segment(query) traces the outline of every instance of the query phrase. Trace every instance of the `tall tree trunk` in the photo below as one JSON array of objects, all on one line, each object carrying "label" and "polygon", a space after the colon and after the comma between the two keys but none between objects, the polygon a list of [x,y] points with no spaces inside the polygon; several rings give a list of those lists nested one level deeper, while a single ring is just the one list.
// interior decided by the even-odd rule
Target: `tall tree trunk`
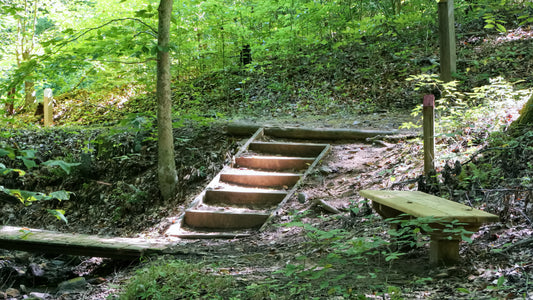
[{"label": "tall tree trunk", "polygon": [[159,189],[165,201],[174,196],[177,182],[177,174],[175,166],[174,153],[174,144],[172,128],[171,105],[170,58],[168,48],[171,16],[173,0],[161,0],[158,10],[159,14],[158,35],[157,87],[158,113],[157,115],[158,135],[158,173]]}]

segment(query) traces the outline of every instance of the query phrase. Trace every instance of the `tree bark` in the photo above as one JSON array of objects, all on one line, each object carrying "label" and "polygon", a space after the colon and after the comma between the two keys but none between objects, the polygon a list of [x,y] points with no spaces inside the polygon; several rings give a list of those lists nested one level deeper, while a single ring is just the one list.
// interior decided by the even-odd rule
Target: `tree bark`
[{"label": "tree bark", "polygon": [[6,113],[9,115],[14,115],[15,109],[14,111],[15,96],[16,92],[16,88],[12,88],[8,91],[7,96],[7,101],[5,105]]},{"label": "tree bark", "polygon": [[25,84],[25,96],[24,109],[27,111],[32,111],[35,105],[35,83],[32,81],[26,80],[24,84]]},{"label": "tree bark", "polygon": [[172,121],[171,106],[172,108],[171,95],[170,66],[170,58],[168,48],[171,16],[173,0],[161,0],[158,10],[159,14],[158,35],[157,88],[156,92],[158,104],[157,122],[158,126],[158,174],[159,188],[164,200],[172,198],[175,194],[175,189],[177,182],[177,175],[174,157],[174,144],[172,128]]}]

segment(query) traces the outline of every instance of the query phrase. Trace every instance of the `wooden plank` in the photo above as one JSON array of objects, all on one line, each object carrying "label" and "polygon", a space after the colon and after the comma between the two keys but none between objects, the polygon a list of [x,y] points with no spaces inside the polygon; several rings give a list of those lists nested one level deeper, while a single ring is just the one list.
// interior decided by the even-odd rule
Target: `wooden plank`
[{"label": "wooden plank", "polygon": [[451,238],[446,235],[431,235],[430,248],[430,258],[429,260],[431,265],[440,265],[438,264],[451,265],[456,263],[460,261],[459,249],[459,244],[460,240],[457,238]]},{"label": "wooden plank", "polygon": [[360,195],[373,201],[413,216],[418,217],[431,217],[441,218],[445,221],[450,221],[457,220],[461,222],[483,224],[481,223],[495,222],[499,220],[498,216],[455,202],[421,192],[415,191],[397,191],[375,190],[360,190]]},{"label": "wooden plank", "polygon": [[240,157],[235,157],[235,167],[241,167],[257,169],[282,171],[287,170],[300,170],[308,168],[314,160],[314,158],[294,157],[261,156],[244,156]]},{"label": "wooden plank", "polygon": [[286,191],[256,189],[248,188],[249,189],[229,190],[225,189],[221,190],[206,190],[204,201],[204,203],[208,204],[237,205],[249,207],[258,207],[264,208],[271,207],[280,203],[287,194]]},{"label": "wooden plank", "polygon": [[309,157],[316,157],[323,151],[327,144],[300,143],[286,143],[258,142],[253,142],[249,144],[248,150],[268,154],[282,155],[287,156],[296,157],[300,157],[304,156]]},{"label": "wooden plank", "polygon": [[133,259],[152,254],[162,253],[169,244],[134,238],[100,237],[101,236],[62,233],[37,229],[31,229],[8,226],[2,226],[0,229],[0,248],[11,250],[17,250],[44,253],[50,253],[74,255],[101,257],[108,257],[118,259]]},{"label": "wooden plank", "polygon": [[238,213],[210,211],[194,210],[188,210],[185,212],[184,223],[188,226],[197,228],[228,229],[258,228],[263,224],[270,214],[262,212],[242,212]]},{"label": "wooden plank", "polygon": [[[296,139],[310,139],[333,140],[365,140],[366,138],[373,137],[380,135],[395,135],[399,131],[360,130],[362,129],[340,128],[317,128],[295,127],[281,127],[264,125],[264,134],[272,137]],[[227,133],[233,135],[249,135],[255,132],[260,126],[255,124],[241,123],[231,123],[226,128]]]},{"label": "wooden plank", "polygon": [[220,173],[220,181],[233,184],[245,186],[266,187],[275,187],[280,188],[285,186],[290,187],[294,186],[302,176],[302,174],[284,173],[257,172],[245,170],[235,170],[231,170],[230,169],[231,173]]},{"label": "wooden plank", "polygon": [[250,236],[256,230],[239,230],[231,229],[227,231],[222,230],[214,231],[211,229],[204,230],[196,228],[190,228],[181,222],[171,225],[165,233],[169,235],[181,238],[192,239],[210,239],[217,238],[230,239],[246,237]]}]

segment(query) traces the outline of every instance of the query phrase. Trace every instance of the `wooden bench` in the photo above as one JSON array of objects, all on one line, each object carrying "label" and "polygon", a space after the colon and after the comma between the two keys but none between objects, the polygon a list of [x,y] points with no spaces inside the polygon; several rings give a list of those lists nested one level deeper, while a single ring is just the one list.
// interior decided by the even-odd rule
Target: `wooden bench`
[{"label": "wooden bench", "polygon": [[428,225],[434,230],[428,233],[431,237],[430,246],[430,264],[452,264],[459,261],[459,243],[462,237],[456,234],[443,231],[443,223],[455,221],[465,224],[463,228],[470,232],[476,232],[482,224],[486,223],[499,221],[499,217],[495,215],[435,196],[421,192],[413,191],[360,190],[360,195],[372,201],[373,208],[384,218],[394,218],[404,214],[419,218],[424,217],[434,217],[440,220],[438,223]]}]

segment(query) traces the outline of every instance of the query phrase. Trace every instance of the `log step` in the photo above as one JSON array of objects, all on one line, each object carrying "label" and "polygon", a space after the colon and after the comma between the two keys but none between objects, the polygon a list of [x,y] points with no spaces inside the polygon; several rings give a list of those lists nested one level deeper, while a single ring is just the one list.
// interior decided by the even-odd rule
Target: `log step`
[{"label": "log step", "polygon": [[315,158],[297,157],[288,157],[266,156],[243,156],[235,158],[235,167],[241,167],[253,169],[270,170],[284,171],[285,170],[298,170],[307,169],[313,162]]},{"label": "log step", "polygon": [[256,141],[249,144],[248,150],[266,154],[281,155],[295,157],[317,157],[327,146],[327,144],[300,143],[283,143],[261,142]]},{"label": "log step", "polygon": [[299,181],[303,174],[285,173],[279,173],[259,172],[243,170],[236,170],[242,172],[235,172],[236,168],[230,173],[220,173],[220,181],[228,183],[233,184],[244,186],[264,187],[281,188],[288,188],[293,186]]},{"label": "log step", "polygon": [[283,191],[258,189],[248,189],[244,188],[239,190],[206,190],[205,198],[203,199],[204,203],[211,205],[231,205],[242,206],[252,208],[266,208],[274,206],[278,204],[287,196],[287,192]]},{"label": "log step", "polygon": [[209,211],[193,209],[185,211],[184,222],[187,226],[195,228],[226,229],[237,229],[258,228],[266,221],[270,214],[263,212],[237,212],[239,213],[222,211]]}]

